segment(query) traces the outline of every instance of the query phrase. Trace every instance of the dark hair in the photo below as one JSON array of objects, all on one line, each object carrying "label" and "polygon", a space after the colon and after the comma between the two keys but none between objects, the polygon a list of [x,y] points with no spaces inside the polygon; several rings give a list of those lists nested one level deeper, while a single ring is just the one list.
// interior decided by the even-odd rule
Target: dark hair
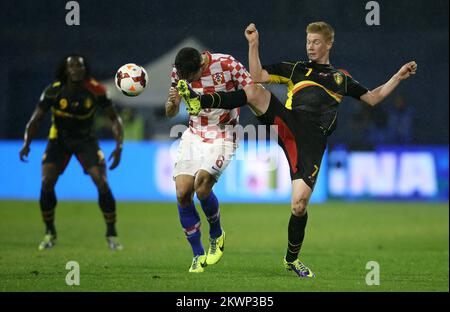
[{"label": "dark hair", "polygon": [[77,57],[82,58],[84,63],[85,69],[85,78],[90,76],[90,66],[87,60],[83,55],[75,53],[74,53],[66,55],[61,61],[60,61],[55,73],[55,78],[63,84],[67,82],[67,74],[66,70],[67,66],[67,61],[69,57]]},{"label": "dark hair", "polygon": [[175,60],[175,67],[177,71],[178,75],[180,79],[186,79],[189,75],[194,73],[198,71],[201,67],[202,59],[200,52],[194,48],[190,47],[185,47],[180,50],[177,54]]}]

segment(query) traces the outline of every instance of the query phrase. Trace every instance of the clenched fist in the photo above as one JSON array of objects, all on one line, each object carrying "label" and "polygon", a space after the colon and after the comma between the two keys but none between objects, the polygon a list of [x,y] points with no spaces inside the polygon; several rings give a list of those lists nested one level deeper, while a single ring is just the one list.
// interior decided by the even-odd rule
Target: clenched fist
[{"label": "clenched fist", "polygon": [[259,36],[258,32],[254,23],[252,23],[248,25],[245,31],[245,36],[249,43],[250,44],[258,44],[259,42]]},{"label": "clenched fist", "polygon": [[397,76],[400,80],[404,80],[410,77],[410,75],[414,75],[415,74],[417,69],[417,65],[415,61],[411,61],[402,66],[400,70],[397,72]]}]

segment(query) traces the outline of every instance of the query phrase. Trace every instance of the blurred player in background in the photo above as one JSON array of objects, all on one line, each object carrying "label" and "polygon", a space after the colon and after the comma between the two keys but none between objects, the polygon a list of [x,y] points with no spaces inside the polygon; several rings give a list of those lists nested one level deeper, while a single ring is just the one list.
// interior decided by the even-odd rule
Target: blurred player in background
[{"label": "blurred player in background", "polygon": [[102,152],[99,147],[98,141],[93,132],[93,125],[96,109],[101,106],[112,122],[112,129],[117,145],[108,160],[114,159],[109,169],[115,169],[120,162],[123,139],[123,128],[121,120],[107,96],[105,87],[89,76],[89,66],[85,58],[74,53],[62,60],[56,72],[56,81],[47,87],[41,95],[39,102],[26,127],[23,146],[19,153],[21,161],[25,161],[30,151],[31,141],[36,135],[46,113],[51,109],[52,121],[47,145],[42,162],[42,181],[40,199],[40,205],[42,216],[46,226],[44,239],[39,246],[39,250],[51,249],[54,245],[57,237],[54,219],[57,200],[54,189],[59,176],[63,173],[73,154],[74,154],[82,166],[85,173],[89,174],[98,189],[100,209],[103,213],[107,228],[106,234],[108,245],[111,250],[120,250],[123,246],[118,242],[115,225],[116,219],[116,203],[107,181],[105,160]]},{"label": "blurred player in background", "polygon": [[336,129],[337,109],[344,96],[350,96],[374,106],[386,97],[404,80],[415,74],[417,67],[415,61],[406,64],[384,84],[370,91],[355,80],[347,71],[334,68],[330,63],[329,56],[334,40],[334,31],[331,26],[324,22],[315,22],[307,26],[306,48],[309,61],[283,62],[262,67],[259,56],[259,36],[255,24],[250,24],[244,32],[249,44],[249,63],[251,75],[255,82],[268,83],[287,84],[288,93],[285,106],[272,94],[259,85],[254,84],[246,86],[244,90],[228,93],[215,93],[208,96],[197,95],[183,80],[178,85],[179,93],[185,100],[191,114],[197,114],[200,108],[215,108],[232,109],[248,103],[261,122],[267,125],[278,125],[278,142],[283,149],[289,162],[292,184],[291,213],[288,229],[288,247],[283,263],[287,270],[293,270],[299,277],[313,277],[314,273],[297,258],[303,242],[308,215],[307,206],[311,197],[327,143],[327,137]]},{"label": "blurred player in background", "polygon": [[[189,272],[204,272],[203,266],[216,264],[222,257],[224,248],[225,234],[220,225],[220,212],[218,200],[212,189],[222,173],[228,165],[237,148],[236,137],[232,127],[238,124],[239,108],[232,109],[202,109],[197,116],[190,116],[189,127],[182,136],[174,169],[174,174],[179,216],[181,224],[194,253],[194,257]],[[176,87],[180,79],[186,80],[194,90],[200,94],[206,94],[220,91],[227,92],[241,89],[252,83],[250,75],[241,63],[230,55],[211,53],[207,51],[201,53],[195,49],[187,47],[180,50],[177,55],[171,77],[171,86],[166,107],[166,115],[171,118],[178,114],[181,99],[177,91]],[[193,200],[194,193],[196,193],[210,226],[210,246],[206,256],[201,242],[200,225],[200,219]]]}]

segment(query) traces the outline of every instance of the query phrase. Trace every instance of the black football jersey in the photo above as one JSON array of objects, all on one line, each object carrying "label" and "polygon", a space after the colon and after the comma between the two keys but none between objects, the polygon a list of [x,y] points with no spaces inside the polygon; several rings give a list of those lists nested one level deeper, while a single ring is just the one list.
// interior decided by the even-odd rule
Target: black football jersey
[{"label": "black football jersey", "polygon": [[262,66],[270,74],[270,83],[278,83],[287,84],[288,97],[285,105],[287,109],[294,110],[300,110],[308,112],[321,128],[330,133],[336,128],[337,109],[344,96],[349,96],[358,99],[369,90],[352,78],[349,73],[341,69],[336,69],[331,65],[319,64],[311,62],[296,61],[298,62],[283,62],[275,64]]},{"label": "black football jersey", "polygon": [[106,94],[106,88],[94,79],[90,78],[83,83],[83,88],[76,92],[71,92],[59,81],[53,83],[45,89],[41,96],[38,106],[46,112],[51,110],[52,114],[52,124],[49,135],[49,139],[53,139],[60,136],[71,138],[80,138],[93,135],[93,125],[95,112],[98,107],[105,108],[112,105],[112,103]]}]

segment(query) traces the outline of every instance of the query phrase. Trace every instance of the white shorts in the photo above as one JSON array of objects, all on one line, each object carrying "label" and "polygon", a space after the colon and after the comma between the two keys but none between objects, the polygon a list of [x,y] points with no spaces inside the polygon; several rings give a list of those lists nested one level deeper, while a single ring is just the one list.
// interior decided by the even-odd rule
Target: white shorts
[{"label": "white shorts", "polygon": [[224,139],[217,139],[212,143],[206,143],[202,141],[201,137],[192,133],[188,128],[183,134],[179,145],[173,175],[174,180],[179,175],[188,175],[195,176],[199,170],[205,170],[214,177],[216,182],[231,160],[237,147],[237,144]]}]

